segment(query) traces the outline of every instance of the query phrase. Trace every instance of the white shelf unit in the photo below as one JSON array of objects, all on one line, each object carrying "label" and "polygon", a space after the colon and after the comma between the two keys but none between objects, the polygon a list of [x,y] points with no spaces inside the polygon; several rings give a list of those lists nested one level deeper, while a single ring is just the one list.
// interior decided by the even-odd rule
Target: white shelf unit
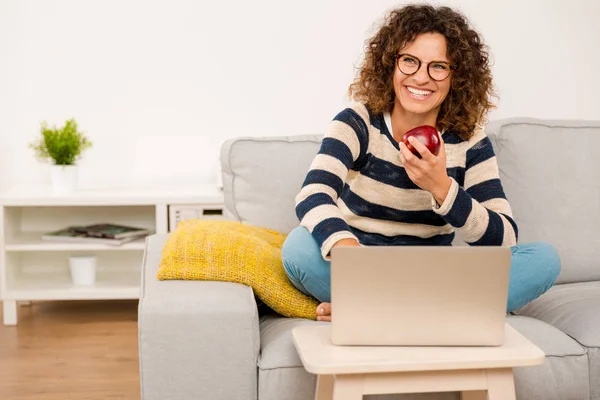
[{"label": "white shelf unit", "polygon": [[[167,233],[176,226],[169,218],[180,208],[187,210],[198,209],[197,213],[187,213],[185,218],[222,218],[223,196],[218,187],[207,186],[176,187],[157,189],[122,189],[82,190],[67,196],[54,196],[48,187],[23,186],[14,188],[0,197],[0,298],[3,303],[4,325],[17,325],[17,301],[124,299],[138,299],[145,238],[117,246],[104,244],[50,241],[42,240],[43,233],[73,225],[91,224],[103,222],[136,226],[149,229],[151,233]],[[91,286],[77,286],[72,283],[68,263],[69,255],[96,255],[97,263],[97,275],[95,284]]]}]

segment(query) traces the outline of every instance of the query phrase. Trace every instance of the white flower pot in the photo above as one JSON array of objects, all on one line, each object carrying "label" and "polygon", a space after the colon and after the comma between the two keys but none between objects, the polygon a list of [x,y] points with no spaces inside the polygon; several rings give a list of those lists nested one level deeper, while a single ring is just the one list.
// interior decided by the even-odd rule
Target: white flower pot
[{"label": "white flower pot", "polygon": [[71,277],[74,285],[81,286],[89,286],[94,284],[96,280],[96,256],[69,256],[69,262]]},{"label": "white flower pot", "polygon": [[77,182],[78,184],[77,173],[78,173],[77,166],[73,165],[68,165],[64,166],[60,165],[52,165],[52,185],[53,193],[57,195],[61,195],[70,194],[74,193],[77,189]]}]

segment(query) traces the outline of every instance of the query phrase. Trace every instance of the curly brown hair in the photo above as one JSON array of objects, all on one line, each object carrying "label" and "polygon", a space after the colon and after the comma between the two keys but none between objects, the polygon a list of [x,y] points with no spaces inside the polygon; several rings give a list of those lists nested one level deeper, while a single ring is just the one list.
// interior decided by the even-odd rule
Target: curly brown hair
[{"label": "curly brown hair", "polygon": [[488,50],[479,34],[470,27],[465,16],[459,12],[445,6],[436,7],[429,5],[412,4],[389,12],[379,30],[366,44],[364,64],[360,69],[354,82],[350,85],[349,92],[350,97],[364,103],[375,113],[391,112],[395,101],[395,94],[393,86],[393,77],[398,51],[422,33],[439,33],[447,39],[447,55],[454,67],[450,90],[442,105],[438,116],[437,127],[440,131],[451,129],[465,140],[471,137],[477,125],[483,123],[489,110],[493,108],[491,97],[496,95],[493,88]]}]

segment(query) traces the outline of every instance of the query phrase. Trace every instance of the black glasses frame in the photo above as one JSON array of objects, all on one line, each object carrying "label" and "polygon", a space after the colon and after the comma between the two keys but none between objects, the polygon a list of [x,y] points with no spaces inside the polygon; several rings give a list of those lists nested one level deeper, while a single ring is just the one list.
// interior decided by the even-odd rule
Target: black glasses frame
[{"label": "black glasses frame", "polygon": [[[452,71],[456,69],[456,66],[448,62],[444,61],[438,61],[434,60],[434,61],[425,62],[421,60],[417,57],[407,53],[396,54],[396,65],[400,72],[405,75],[410,76],[416,74],[420,69],[423,64],[427,64],[427,72],[430,78],[435,81],[442,81],[446,79],[451,75]],[[442,79],[436,79],[432,77],[431,73],[429,68],[432,63],[443,64],[447,65],[450,71],[447,76]],[[409,74],[404,72],[400,66],[400,58],[404,56],[408,56],[414,59],[418,62],[417,68],[414,72]]]}]

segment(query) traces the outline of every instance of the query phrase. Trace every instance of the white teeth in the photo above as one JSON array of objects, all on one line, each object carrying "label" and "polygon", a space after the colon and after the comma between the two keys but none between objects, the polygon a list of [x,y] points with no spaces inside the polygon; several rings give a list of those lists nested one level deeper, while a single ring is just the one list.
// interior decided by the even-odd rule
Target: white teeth
[{"label": "white teeth", "polygon": [[422,90],[416,89],[409,87],[407,87],[408,91],[414,94],[424,96],[429,94],[433,92],[432,91],[426,90]]}]

